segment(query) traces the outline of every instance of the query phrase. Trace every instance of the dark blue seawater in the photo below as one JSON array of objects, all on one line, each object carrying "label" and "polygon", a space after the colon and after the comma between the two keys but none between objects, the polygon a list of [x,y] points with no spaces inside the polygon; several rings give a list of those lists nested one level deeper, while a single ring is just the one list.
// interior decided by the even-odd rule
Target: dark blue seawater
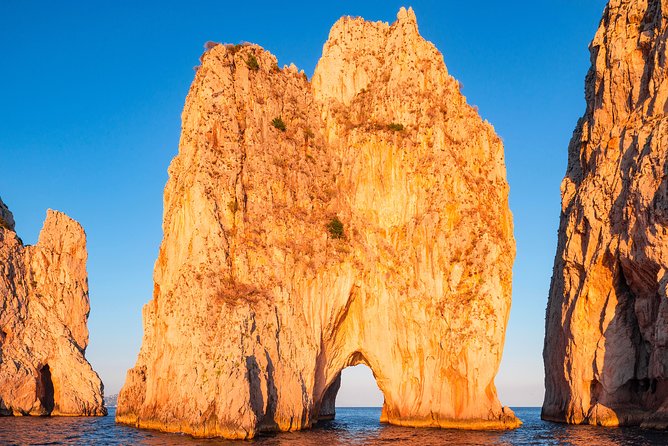
[{"label": "dark blue seawater", "polygon": [[264,436],[248,442],[194,439],[185,435],[159,433],[115,425],[113,407],[108,417],[95,418],[64,418],[6,417],[0,418],[0,445],[9,445],[208,445],[288,445],[303,446],[356,445],[389,445],[412,444],[423,446],[451,444],[456,445],[581,445],[585,446],[612,445],[668,445],[668,433],[632,428],[603,428],[587,426],[571,426],[541,421],[539,408],[514,408],[516,415],[524,421],[523,427],[512,431],[489,432],[406,428],[379,424],[380,408],[337,408],[337,418],[333,421],[319,423],[313,430]]}]

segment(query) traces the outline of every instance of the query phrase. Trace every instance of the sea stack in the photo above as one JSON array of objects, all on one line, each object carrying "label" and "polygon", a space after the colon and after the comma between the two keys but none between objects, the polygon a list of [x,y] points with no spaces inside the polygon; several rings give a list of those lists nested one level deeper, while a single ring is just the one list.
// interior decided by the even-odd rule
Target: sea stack
[{"label": "sea stack", "polygon": [[79,224],[60,212],[49,210],[37,244],[33,246],[25,246],[14,230],[14,218],[5,204],[0,201],[0,415],[41,415],[86,416],[107,415],[103,402],[103,384],[84,356],[88,341],[87,319],[89,312],[89,303],[86,267],[87,254],[85,233]]},{"label": "sea stack", "polygon": [[668,97],[668,0],[611,0],[606,9],[598,31],[590,47],[592,66],[586,78],[586,113],[579,121],[570,144],[567,173],[561,185],[562,209],[557,250],[547,312],[544,358],[546,375],[546,394],[542,412],[543,419],[563,422],[605,425],[637,425],[660,428],[668,427]]},{"label": "sea stack", "polygon": [[342,368],[358,364],[368,364],[385,398],[381,421],[398,425],[502,430],[520,425],[513,413],[498,402],[494,381],[501,357],[511,300],[511,273],[515,252],[502,141],[461,94],[458,82],[449,75],[439,50],[420,36],[413,10],[401,9],[394,25],[346,17],[334,24],[311,82],[293,66],[279,69],[276,58],[257,45],[208,45],[185,103],[179,152],[171,164],[164,196],[164,237],[155,267],[154,297],[144,308],[144,341],[135,367],[130,370],[119,396],[116,420],[124,424],[207,437],[252,438],[259,432],[308,429],[318,419],[333,417]]}]

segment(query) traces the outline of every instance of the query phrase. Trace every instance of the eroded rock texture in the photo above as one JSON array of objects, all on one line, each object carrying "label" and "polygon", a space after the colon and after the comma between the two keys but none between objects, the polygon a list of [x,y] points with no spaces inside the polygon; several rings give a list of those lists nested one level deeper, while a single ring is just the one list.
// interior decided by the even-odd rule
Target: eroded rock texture
[{"label": "eroded rock texture", "polygon": [[[156,264],[154,297],[144,308],[144,339],[136,366],[129,371],[118,401],[117,421],[137,426],[190,433],[199,436],[252,437],[260,431],[301,429],[332,415],[342,368],[361,363],[369,365],[385,398],[381,421],[402,425],[471,428],[511,428],[520,422],[499,403],[493,381],[501,358],[511,293],[511,269],[515,252],[501,140],[464,99],[435,47],[420,37],[413,10],[401,10],[394,25],[344,17],[334,25],[311,83],[293,67],[278,69],[275,57],[257,46],[217,45],[205,53],[185,105],[179,153],[170,166],[164,201],[164,238]],[[343,237],[337,238],[336,227],[328,228],[336,216],[343,224]]]},{"label": "eroded rock texture", "polygon": [[668,77],[667,66],[668,0],[611,0],[591,46],[592,66],[586,80],[587,111],[577,127],[569,148],[568,170],[562,185],[562,211],[558,245],[547,313],[545,348],[546,392],[542,417],[550,420],[607,425],[632,424],[665,428],[668,424],[668,274]]},{"label": "eroded rock texture", "polygon": [[87,258],[85,233],[79,224],[60,212],[49,210],[37,244],[33,246],[25,246],[14,231],[13,215],[0,199],[0,415],[106,415],[102,397],[103,389],[101,381],[84,357],[88,341],[87,321],[89,308],[86,262]]}]

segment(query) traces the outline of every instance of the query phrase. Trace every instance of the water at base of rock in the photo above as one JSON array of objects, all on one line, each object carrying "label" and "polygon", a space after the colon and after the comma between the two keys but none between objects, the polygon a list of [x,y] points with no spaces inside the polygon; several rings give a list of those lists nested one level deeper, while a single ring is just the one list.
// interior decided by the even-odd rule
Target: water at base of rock
[{"label": "water at base of rock", "polygon": [[211,439],[194,439],[186,435],[168,434],[126,427],[114,423],[115,410],[111,408],[108,416],[97,418],[62,418],[12,417],[0,418],[0,445],[34,445],[38,444],[61,445],[165,445],[239,445],[258,444],[263,446],[278,445],[292,445],[296,446],[410,444],[425,446],[449,444],[468,445],[579,445],[593,446],[602,445],[664,445],[668,443],[668,432],[653,431],[636,428],[605,428],[589,426],[574,426],[540,421],[540,408],[513,408],[517,416],[525,422],[520,429],[509,431],[469,431],[405,428],[379,424],[380,408],[337,408],[336,420],[319,423],[315,429],[298,432],[261,436],[252,441],[235,441]]}]

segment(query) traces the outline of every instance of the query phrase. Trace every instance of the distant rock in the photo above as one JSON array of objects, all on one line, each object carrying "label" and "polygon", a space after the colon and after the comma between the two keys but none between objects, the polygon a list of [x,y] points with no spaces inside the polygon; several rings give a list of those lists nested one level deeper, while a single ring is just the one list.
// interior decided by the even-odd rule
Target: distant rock
[{"label": "distant rock", "polygon": [[606,9],[598,31],[590,47],[592,66],[586,80],[587,109],[571,140],[567,173],[562,183],[562,211],[557,252],[547,311],[545,350],[546,393],[542,414],[544,419],[564,422],[606,425],[637,425],[668,428],[668,63],[668,2],[664,0],[612,0]]},{"label": "distant rock", "polygon": [[0,200],[0,415],[106,415],[102,399],[103,384],[83,355],[88,343],[87,322],[89,307],[86,261],[87,257],[85,233],[79,224],[60,212],[49,210],[37,244],[25,247],[14,231],[14,221],[11,213]]},{"label": "distant rock", "polygon": [[334,24],[311,82],[293,66],[279,70],[275,57],[256,45],[212,45],[205,53],[185,103],[179,154],[171,163],[164,198],[164,237],[155,269],[154,297],[144,308],[144,340],[135,368],[130,370],[118,400],[116,421],[135,426],[207,436],[250,438],[262,431],[303,430],[321,418],[332,418],[342,368],[362,363],[370,367],[385,398],[381,421],[399,425],[486,429],[508,429],[520,425],[512,412],[499,403],[494,383],[501,356],[511,297],[511,273],[515,250],[502,143],[492,128],[461,95],[458,82],[448,74],[441,53],[419,35],[414,11],[402,9],[394,25],[346,17]]},{"label": "distant rock", "polygon": [[115,408],[117,405],[118,394],[112,394],[114,395],[105,396],[104,399],[104,403],[105,407],[110,408]]}]

